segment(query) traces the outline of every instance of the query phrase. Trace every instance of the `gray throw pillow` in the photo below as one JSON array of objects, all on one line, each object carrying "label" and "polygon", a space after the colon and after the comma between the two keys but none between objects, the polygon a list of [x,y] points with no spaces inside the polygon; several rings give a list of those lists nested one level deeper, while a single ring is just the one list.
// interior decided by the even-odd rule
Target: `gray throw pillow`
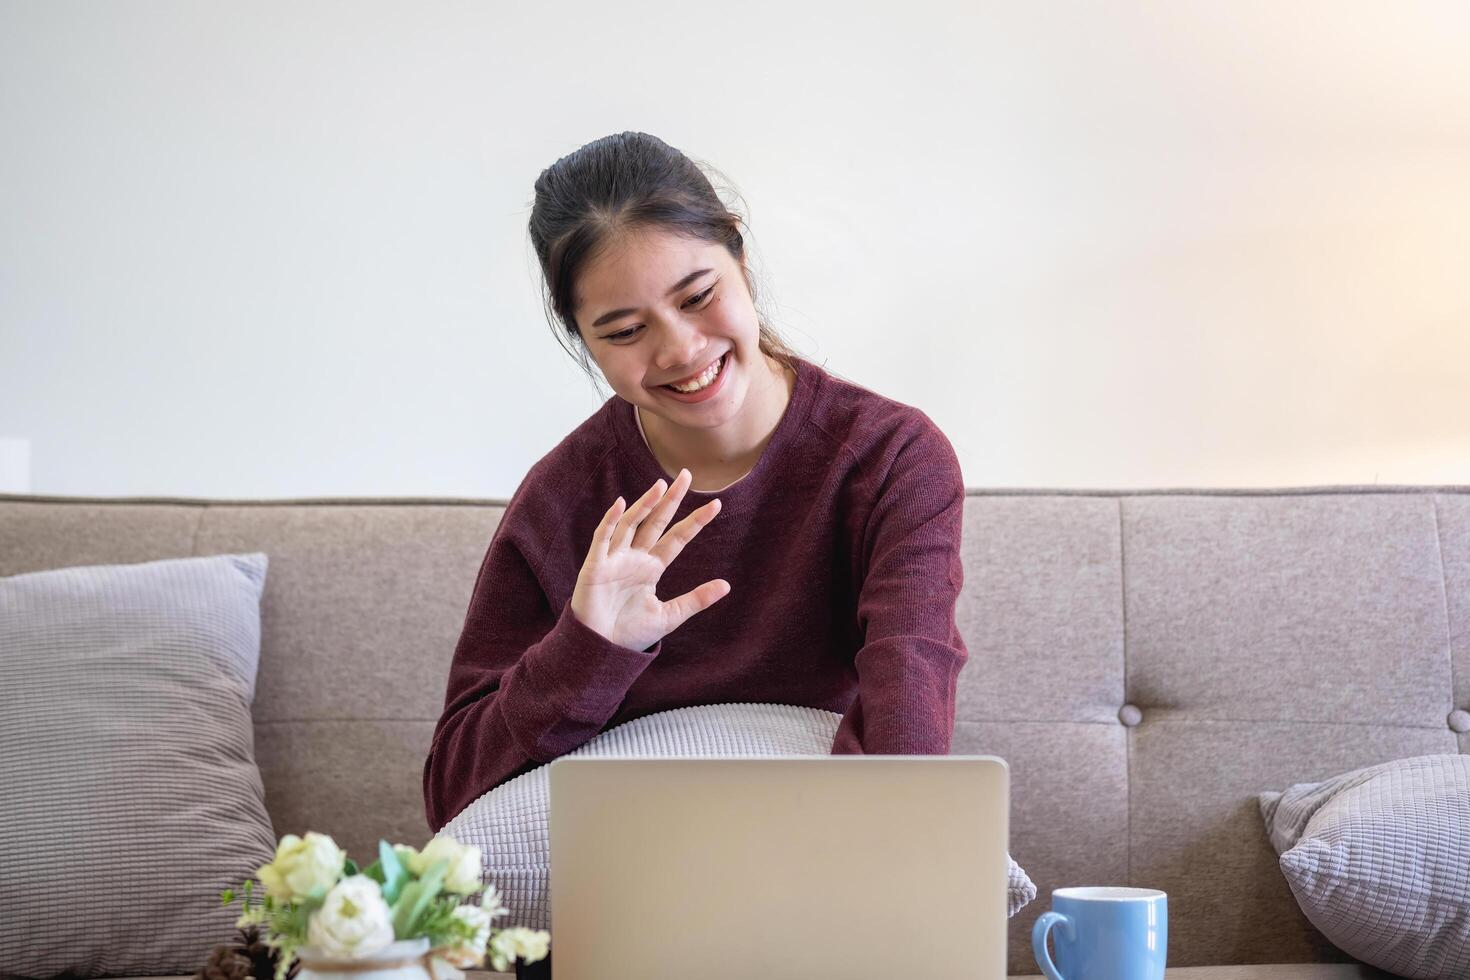
[{"label": "gray throw pillow", "polygon": [[263,553],[61,569],[0,578],[0,977],[190,974],[203,966],[211,946],[231,939],[240,905],[221,907],[218,892],[241,882],[273,856],[274,838],[254,757],[251,713],[260,643],[259,605],[268,563]]},{"label": "gray throw pillow", "polygon": [[[569,756],[680,757],[783,756],[828,755],[841,715],[823,709],[772,703],[724,703],[672,709],[647,715],[608,729],[571,752]],[[440,833],[482,848],[484,878],[496,885],[510,914],[504,921],[535,929],[550,929],[549,858],[549,764],[532,769],[484,793],[444,826]],[[1016,861],[1008,858],[1007,887],[1008,915],[1013,915],[1036,896],[1036,886]]]},{"label": "gray throw pillow", "polygon": [[1334,944],[1357,959],[1399,975],[1420,980],[1461,980],[1470,975],[1470,756],[1430,755],[1385,763],[1343,774],[1319,783],[1293,785],[1283,792],[1260,793],[1259,803],[1273,847],[1280,856],[1280,866],[1305,916]]}]

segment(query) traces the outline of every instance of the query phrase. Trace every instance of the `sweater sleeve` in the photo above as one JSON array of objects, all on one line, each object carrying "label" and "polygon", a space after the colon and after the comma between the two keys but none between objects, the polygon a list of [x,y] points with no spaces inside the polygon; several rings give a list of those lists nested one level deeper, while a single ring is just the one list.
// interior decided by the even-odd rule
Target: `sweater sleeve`
[{"label": "sweater sleeve", "polygon": [[578,620],[567,601],[554,610],[513,530],[518,524],[515,499],[509,504],[482,563],[449,671],[444,709],[437,723],[422,774],[427,821],[435,833],[468,804],[502,782],[561,756],[596,736],[616,712],[631,685],[660,652],[662,641],[642,652],[613,643]]},{"label": "sweater sleeve", "polygon": [[964,580],[960,547],[965,490],[957,457],[944,434],[929,421],[902,444],[879,488],[861,539],[866,566],[856,609],[863,642],[854,659],[860,685],[857,697],[839,722],[831,754],[948,754],[954,725],[956,682],[968,654],[955,621],[955,606]]}]

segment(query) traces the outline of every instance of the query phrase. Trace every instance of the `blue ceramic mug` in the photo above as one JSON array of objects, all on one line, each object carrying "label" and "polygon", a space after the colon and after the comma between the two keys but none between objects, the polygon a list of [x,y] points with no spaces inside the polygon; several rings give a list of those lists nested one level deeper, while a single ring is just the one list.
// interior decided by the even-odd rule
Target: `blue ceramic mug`
[{"label": "blue ceramic mug", "polygon": [[[1052,890],[1052,910],[1042,914],[1033,927],[1033,951],[1037,962],[1049,980],[1162,980],[1165,974],[1167,943],[1167,893],[1152,889],[1120,887],[1071,887]],[[1052,935],[1055,958],[1047,952],[1047,933]]]}]

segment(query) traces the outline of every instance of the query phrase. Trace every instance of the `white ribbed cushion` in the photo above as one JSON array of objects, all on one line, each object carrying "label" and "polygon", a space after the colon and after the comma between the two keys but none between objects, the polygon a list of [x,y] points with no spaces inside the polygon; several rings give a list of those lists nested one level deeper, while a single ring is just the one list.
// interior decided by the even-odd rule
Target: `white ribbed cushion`
[{"label": "white ribbed cushion", "polygon": [[211,946],[231,938],[240,906],[220,907],[219,891],[239,884],[273,855],[274,838],[254,757],[251,712],[260,642],[259,603],[268,563],[265,554],[247,554],[64,569],[0,578],[0,977],[188,974],[202,966]]},{"label": "white ribbed cushion", "polygon": [[1304,914],[1332,943],[1358,959],[1401,976],[1426,980],[1463,980],[1470,975],[1470,756],[1444,754],[1401,759],[1342,774],[1320,783],[1292,785],[1283,793],[1261,793],[1258,800],[1281,868]]},{"label": "white ribbed cushion", "polygon": [[[567,755],[653,757],[809,756],[829,754],[841,715],[805,706],[757,703],[738,703],[687,707],[646,715],[603,732]],[[516,777],[482,795],[447,824],[440,833],[483,848],[485,877],[501,891],[510,914],[501,922],[538,929],[550,929],[548,798],[549,764]],[[1020,867],[1008,859],[1008,914],[1012,915],[1036,896],[1036,887]]]}]

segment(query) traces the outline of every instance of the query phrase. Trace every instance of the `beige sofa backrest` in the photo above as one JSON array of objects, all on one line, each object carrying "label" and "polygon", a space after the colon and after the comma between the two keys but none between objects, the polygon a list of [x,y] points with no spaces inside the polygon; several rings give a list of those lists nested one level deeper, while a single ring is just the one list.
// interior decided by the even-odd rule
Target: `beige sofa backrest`
[{"label": "beige sofa backrest", "polygon": [[[1393,758],[1466,751],[1470,701],[1470,487],[1366,487],[1271,491],[970,491],[964,518],[966,581],[958,616],[971,655],[960,684],[953,752],[1001,755],[1010,762],[1013,786],[1011,852],[1039,885],[1040,897],[1012,921],[1011,969],[1030,973],[1029,929],[1054,886],[1123,882],[1166,889],[1171,903],[1170,965],[1345,960],[1299,914],[1264,834],[1254,794]],[[263,604],[263,648],[255,712],[257,755],[277,833],[320,829],[366,860],[380,837],[413,842],[428,837],[421,796],[421,764],[442,703],[445,675],[479,564],[504,507],[502,502],[437,500],[248,502],[95,500],[0,496],[0,575],[82,564],[134,562],[191,555],[262,551],[271,557]]]}]

